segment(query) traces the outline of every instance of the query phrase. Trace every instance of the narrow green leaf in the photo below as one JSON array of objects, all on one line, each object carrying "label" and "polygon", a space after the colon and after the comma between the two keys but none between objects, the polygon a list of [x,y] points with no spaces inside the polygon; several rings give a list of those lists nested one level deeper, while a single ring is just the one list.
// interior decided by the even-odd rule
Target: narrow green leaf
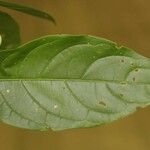
[{"label": "narrow green leaf", "polygon": [[18,127],[35,130],[46,130],[50,128],[54,130],[62,130],[72,128],[77,128],[90,127],[108,123],[128,115],[136,111],[137,107],[145,107],[150,104],[150,59],[144,57],[125,47],[119,47],[114,43],[108,40],[91,36],[54,35],[35,40],[20,47],[14,50],[8,51],[8,50],[0,52],[0,117],[1,121]]},{"label": "narrow green leaf", "polygon": [[17,47],[20,43],[20,32],[19,27],[17,23],[11,16],[6,13],[0,11],[0,50],[7,49],[11,49]]},{"label": "narrow green leaf", "polygon": [[56,24],[55,19],[49,14],[45,12],[41,11],[37,9],[26,6],[25,6],[18,4],[9,2],[3,1],[0,0],[0,6],[8,8],[14,10],[27,14],[38,17],[45,19],[46,19],[53,22],[55,24]]}]

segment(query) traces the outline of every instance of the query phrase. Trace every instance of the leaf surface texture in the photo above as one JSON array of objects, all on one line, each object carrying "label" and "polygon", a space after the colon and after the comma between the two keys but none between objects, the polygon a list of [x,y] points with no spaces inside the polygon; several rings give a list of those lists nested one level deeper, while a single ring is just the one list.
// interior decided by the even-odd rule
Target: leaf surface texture
[{"label": "leaf surface texture", "polygon": [[120,47],[115,43],[105,39],[91,36],[79,35],[80,36],[70,35],[51,35],[35,40],[13,50],[4,50],[0,52],[0,118],[2,122],[19,127],[23,128],[39,130],[46,130],[50,128],[54,130],[62,130],[72,128],[77,128],[90,127],[108,123],[128,115],[136,111],[136,108],[140,107],[144,107],[150,104],[150,59],[140,55],[128,48],[124,47]]}]

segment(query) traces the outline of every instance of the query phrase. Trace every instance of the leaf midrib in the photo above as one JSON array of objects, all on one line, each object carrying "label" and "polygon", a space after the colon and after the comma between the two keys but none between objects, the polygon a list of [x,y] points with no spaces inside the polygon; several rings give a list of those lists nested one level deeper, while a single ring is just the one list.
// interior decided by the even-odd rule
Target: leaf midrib
[{"label": "leaf midrib", "polygon": [[4,82],[11,81],[9,82],[14,81],[56,81],[67,82],[65,81],[74,82],[91,82],[98,83],[96,82],[103,83],[113,83],[123,85],[128,85],[126,84],[131,85],[150,85],[150,83],[140,82],[132,82],[121,80],[122,81],[112,80],[106,80],[90,79],[65,79],[67,78],[61,79],[53,79],[43,78],[45,79],[41,78],[35,78],[37,79],[33,78],[30,79],[26,78],[19,78],[17,79],[0,79],[0,82]]}]

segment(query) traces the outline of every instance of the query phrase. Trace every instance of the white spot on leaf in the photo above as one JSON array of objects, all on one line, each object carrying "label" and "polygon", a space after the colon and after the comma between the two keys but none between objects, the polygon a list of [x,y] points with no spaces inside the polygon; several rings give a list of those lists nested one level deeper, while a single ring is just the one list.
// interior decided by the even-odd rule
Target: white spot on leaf
[{"label": "white spot on leaf", "polygon": [[11,91],[8,89],[5,91],[8,93]]},{"label": "white spot on leaf", "polygon": [[54,109],[57,109],[58,107],[58,105],[54,105]]}]

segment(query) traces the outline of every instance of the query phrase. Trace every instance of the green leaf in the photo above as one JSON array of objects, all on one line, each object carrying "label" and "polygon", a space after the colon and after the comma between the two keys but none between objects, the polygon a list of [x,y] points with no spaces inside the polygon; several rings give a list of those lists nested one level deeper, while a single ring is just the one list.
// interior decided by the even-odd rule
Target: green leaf
[{"label": "green leaf", "polygon": [[0,50],[7,49],[11,49],[17,47],[20,43],[20,32],[19,27],[17,23],[11,16],[6,13],[0,11],[0,42],[1,40],[0,45]]},{"label": "green leaf", "polygon": [[54,35],[35,40],[20,47],[14,50],[0,51],[0,118],[2,122],[19,127],[23,128],[39,130],[46,130],[50,128],[54,130],[62,130],[72,128],[77,128],[90,127],[108,123],[128,115],[136,111],[137,107],[144,107],[150,104],[150,59],[144,57],[125,47],[120,47],[111,41],[96,37],[88,36]]},{"label": "green leaf", "polygon": [[27,14],[38,17],[45,19],[46,19],[53,22],[55,24],[56,24],[55,19],[49,14],[45,12],[41,11],[37,9],[26,6],[25,6],[18,4],[9,2],[3,1],[0,0],[0,6],[8,8],[14,10]]}]

